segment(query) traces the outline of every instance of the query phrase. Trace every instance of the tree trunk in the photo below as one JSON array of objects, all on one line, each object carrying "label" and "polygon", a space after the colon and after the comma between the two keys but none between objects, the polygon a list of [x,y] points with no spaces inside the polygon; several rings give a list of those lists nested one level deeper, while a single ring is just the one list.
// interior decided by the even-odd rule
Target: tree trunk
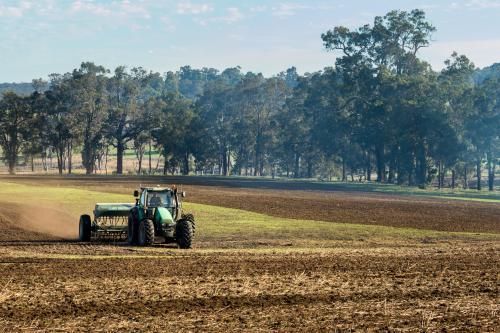
[{"label": "tree trunk", "polygon": [[479,192],[481,189],[481,161],[482,161],[481,157],[478,157],[476,163],[476,171],[477,185],[476,187]]},{"label": "tree trunk", "polygon": [[490,191],[494,191],[495,168],[495,164],[493,160],[493,157],[491,152],[489,152],[487,153],[488,173],[488,190]]},{"label": "tree trunk", "polygon": [[156,167],[155,165],[155,170],[156,172],[159,168],[159,166],[161,158],[160,155],[157,160]]},{"label": "tree trunk", "polygon": [[389,169],[388,182],[392,184],[394,182],[395,174],[395,168],[396,164],[393,158],[392,157],[389,163]]},{"label": "tree trunk", "polygon": [[58,174],[61,175],[62,175],[63,171],[63,157],[62,157],[58,154],[57,158],[58,170]]},{"label": "tree trunk", "polygon": [[93,138],[91,133],[92,125],[92,114],[88,114],[86,117],[83,139],[83,148],[81,153],[82,157],[82,163],[86,170],[86,175],[92,174],[94,170],[95,159],[94,144],[95,138]]},{"label": "tree trunk", "polygon": [[117,173],[118,175],[122,175],[123,173],[123,159],[125,147],[122,137],[117,140],[117,147],[116,145],[117,153]]},{"label": "tree trunk", "polygon": [[71,174],[72,172],[72,143],[70,139],[68,142],[67,148],[68,162],[68,174]]},{"label": "tree trunk", "polygon": [[366,177],[367,181],[371,181],[372,166],[371,165],[370,153],[368,151],[367,154],[367,173]]},{"label": "tree trunk", "polygon": [[17,131],[12,132],[14,133],[10,133],[12,140],[6,151],[6,155],[8,164],[8,170],[11,175],[15,174],[15,167],[17,163],[18,142],[17,135]]},{"label": "tree trunk", "polygon": [[82,151],[82,162],[84,165],[86,172],[87,175],[93,174],[95,161],[94,156],[92,152],[92,148],[87,145],[84,145],[84,147]]},{"label": "tree trunk", "polygon": [[168,163],[167,156],[164,156],[165,160],[163,170],[163,175],[167,175],[168,169]]},{"label": "tree trunk", "polygon": [[149,152],[149,159],[148,164],[149,162],[148,169],[148,174],[151,174],[152,170],[152,155],[151,157],[152,149],[151,136],[150,136],[148,144],[149,148],[148,146]]},{"label": "tree trunk", "polygon": [[425,148],[422,145],[418,150],[417,161],[417,165],[416,169],[417,173],[417,184],[419,188],[425,188],[426,186],[427,165]]},{"label": "tree trunk", "polygon": [[264,175],[264,160],[262,154],[260,154],[259,163],[259,175],[262,176]]},{"label": "tree trunk", "polygon": [[439,161],[437,162],[438,170],[438,189],[441,189],[442,188],[441,179],[441,161]]},{"label": "tree trunk", "polygon": [[300,156],[297,152],[295,155],[294,172],[294,178],[300,178]]},{"label": "tree trunk", "polygon": [[464,182],[463,187],[464,189],[468,189],[468,182],[467,171],[467,167],[465,164],[464,169],[464,173],[463,175],[464,179],[463,177]]},{"label": "tree trunk", "polygon": [[345,182],[347,180],[346,173],[346,162],[344,157],[342,157],[342,182]]},{"label": "tree trunk", "polygon": [[401,169],[400,165],[398,163],[397,174],[396,179],[397,185],[403,185],[404,181],[404,173]]},{"label": "tree trunk", "polygon": [[447,173],[447,169],[445,167],[443,162],[442,166],[441,181],[441,187],[444,188],[445,186],[445,178]]},{"label": "tree trunk", "polygon": [[259,151],[258,144],[257,144],[254,157],[254,170],[253,175],[256,176],[259,174],[259,167],[260,155]]},{"label": "tree trunk", "polygon": [[311,159],[308,159],[307,164],[307,175],[309,179],[312,178],[313,178],[313,163],[309,160]]},{"label": "tree trunk", "polygon": [[453,190],[455,187],[455,182],[456,174],[455,169],[452,169],[451,187]]},{"label": "tree trunk", "polygon": [[228,174],[228,157],[227,150],[224,146],[222,149],[221,155],[222,165],[222,174],[225,176],[229,175]]},{"label": "tree trunk", "polygon": [[416,165],[415,158],[412,154],[412,157],[409,164],[408,170],[408,186],[413,186],[414,184],[415,177],[416,171]]},{"label": "tree trunk", "polygon": [[184,155],[183,172],[184,175],[189,175],[190,170],[189,163],[189,154],[187,151]]},{"label": "tree trunk", "polygon": [[11,156],[8,161],[8,170],[10,175],[14,175],[15,174],[15,170],[16,160],[18,158],[14,158]]},{"label": "tree trunk", "polygon": [[138,173],[140,176],[142,169],[142,165],[143,155],[142,153],[138,154],[140,155],[138,159]]},{"label": "tree trunk", "polygon": [[375,154],[376,159],[377,175],[377,182],[380,182],[385,181],[385,167],[384,154],[384,150],[383,145],[377,144]]},{"label": "tree trunk", "polygon": [[105,165],[104,163],[105,172],[106,176],[108,173],[108,169],[107,167],[108,163],[109,147],[110,146],[107,146],[105,152]]},{"label": "tree trunk", "polygon": [[58,171],[59,175],[62,175],[63,172],[64,156],[65,145],[64,145],[60,143],[58,145],[56,153],[57,153],[57,157]]}]

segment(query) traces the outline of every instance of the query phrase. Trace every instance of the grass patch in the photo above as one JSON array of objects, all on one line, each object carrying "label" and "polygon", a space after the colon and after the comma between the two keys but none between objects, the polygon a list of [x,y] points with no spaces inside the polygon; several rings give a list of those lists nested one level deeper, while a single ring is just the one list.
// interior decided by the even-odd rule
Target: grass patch
[{"label": "grass patch", "polygon": [[500,193],[497,191],[479,191],[472,189],[468,189],[466,190],[457,188],[453,189],[446,188],[442,189],[432,188],[420,189],[415,187],[403,186],[391,184],[369,183],[330,182],[314,182],[321,187],[325,187],[325,189],[341,191],[351,191],[368,192],[403,195],[426,196],[444,199],[466,200],[488,202],[500,202]]}]

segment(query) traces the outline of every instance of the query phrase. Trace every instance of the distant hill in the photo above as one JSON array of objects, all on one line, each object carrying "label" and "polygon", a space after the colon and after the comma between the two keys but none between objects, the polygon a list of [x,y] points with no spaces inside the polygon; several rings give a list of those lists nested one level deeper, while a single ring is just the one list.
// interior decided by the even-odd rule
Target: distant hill
[{"label": "distant hill", "polygon": [[32,93],[34,89],[31,83],[0,83],[0,99],[4,92],[11,91],[16,93],[20,95],[28,95]]},{"label": "distant hill", "polygon": [[485,80],[489,78],[500,78],[500,63],[496,63],[492,65],[478,70],[473,74],[473,78],[476,83],[481,83]]}]

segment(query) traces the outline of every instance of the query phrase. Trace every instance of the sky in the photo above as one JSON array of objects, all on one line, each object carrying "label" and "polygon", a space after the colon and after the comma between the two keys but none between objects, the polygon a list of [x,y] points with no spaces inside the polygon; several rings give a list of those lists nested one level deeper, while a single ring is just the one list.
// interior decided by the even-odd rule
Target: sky
[{"label": "sky", "polygon": [[428,19],[437,29],[432,38],[432,44],[419,54],[437,70],[443,67],[443,62],[454,51],[467,55],[480,68],[500,61],[500,0],[391,0],[306,0],[284,1],[242,0],[238,1],[218,0],[135,0],[50,0],[22,1],[0,0],[0,82],[29,82],[34,78],[47,78],[48,74],[70,72],[84,61],[93,61],[110,69],[123,65],[130,67],[141,66],[147,69],[164,73],[186,65],[196,68],[213,67],[221,70],[228,67],[241,66],[243,71],[261,72],[268,77],[295,65],[300,73],[316,71],[335,64],[335,54],[324,51],[320,35],[339,24],[354,29],[393,9],[408,10],[419,8],[425,11]]}]

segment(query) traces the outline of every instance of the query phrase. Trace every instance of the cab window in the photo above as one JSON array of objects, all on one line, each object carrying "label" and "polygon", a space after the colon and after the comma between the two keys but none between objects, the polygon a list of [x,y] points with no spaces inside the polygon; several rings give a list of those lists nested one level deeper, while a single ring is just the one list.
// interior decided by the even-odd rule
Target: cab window
[{"label": "cab window", "polygon": [[143,191],[141,194],[140,200],[140,204],[143,206],[145,206],[146,195],[146,191]]}]

